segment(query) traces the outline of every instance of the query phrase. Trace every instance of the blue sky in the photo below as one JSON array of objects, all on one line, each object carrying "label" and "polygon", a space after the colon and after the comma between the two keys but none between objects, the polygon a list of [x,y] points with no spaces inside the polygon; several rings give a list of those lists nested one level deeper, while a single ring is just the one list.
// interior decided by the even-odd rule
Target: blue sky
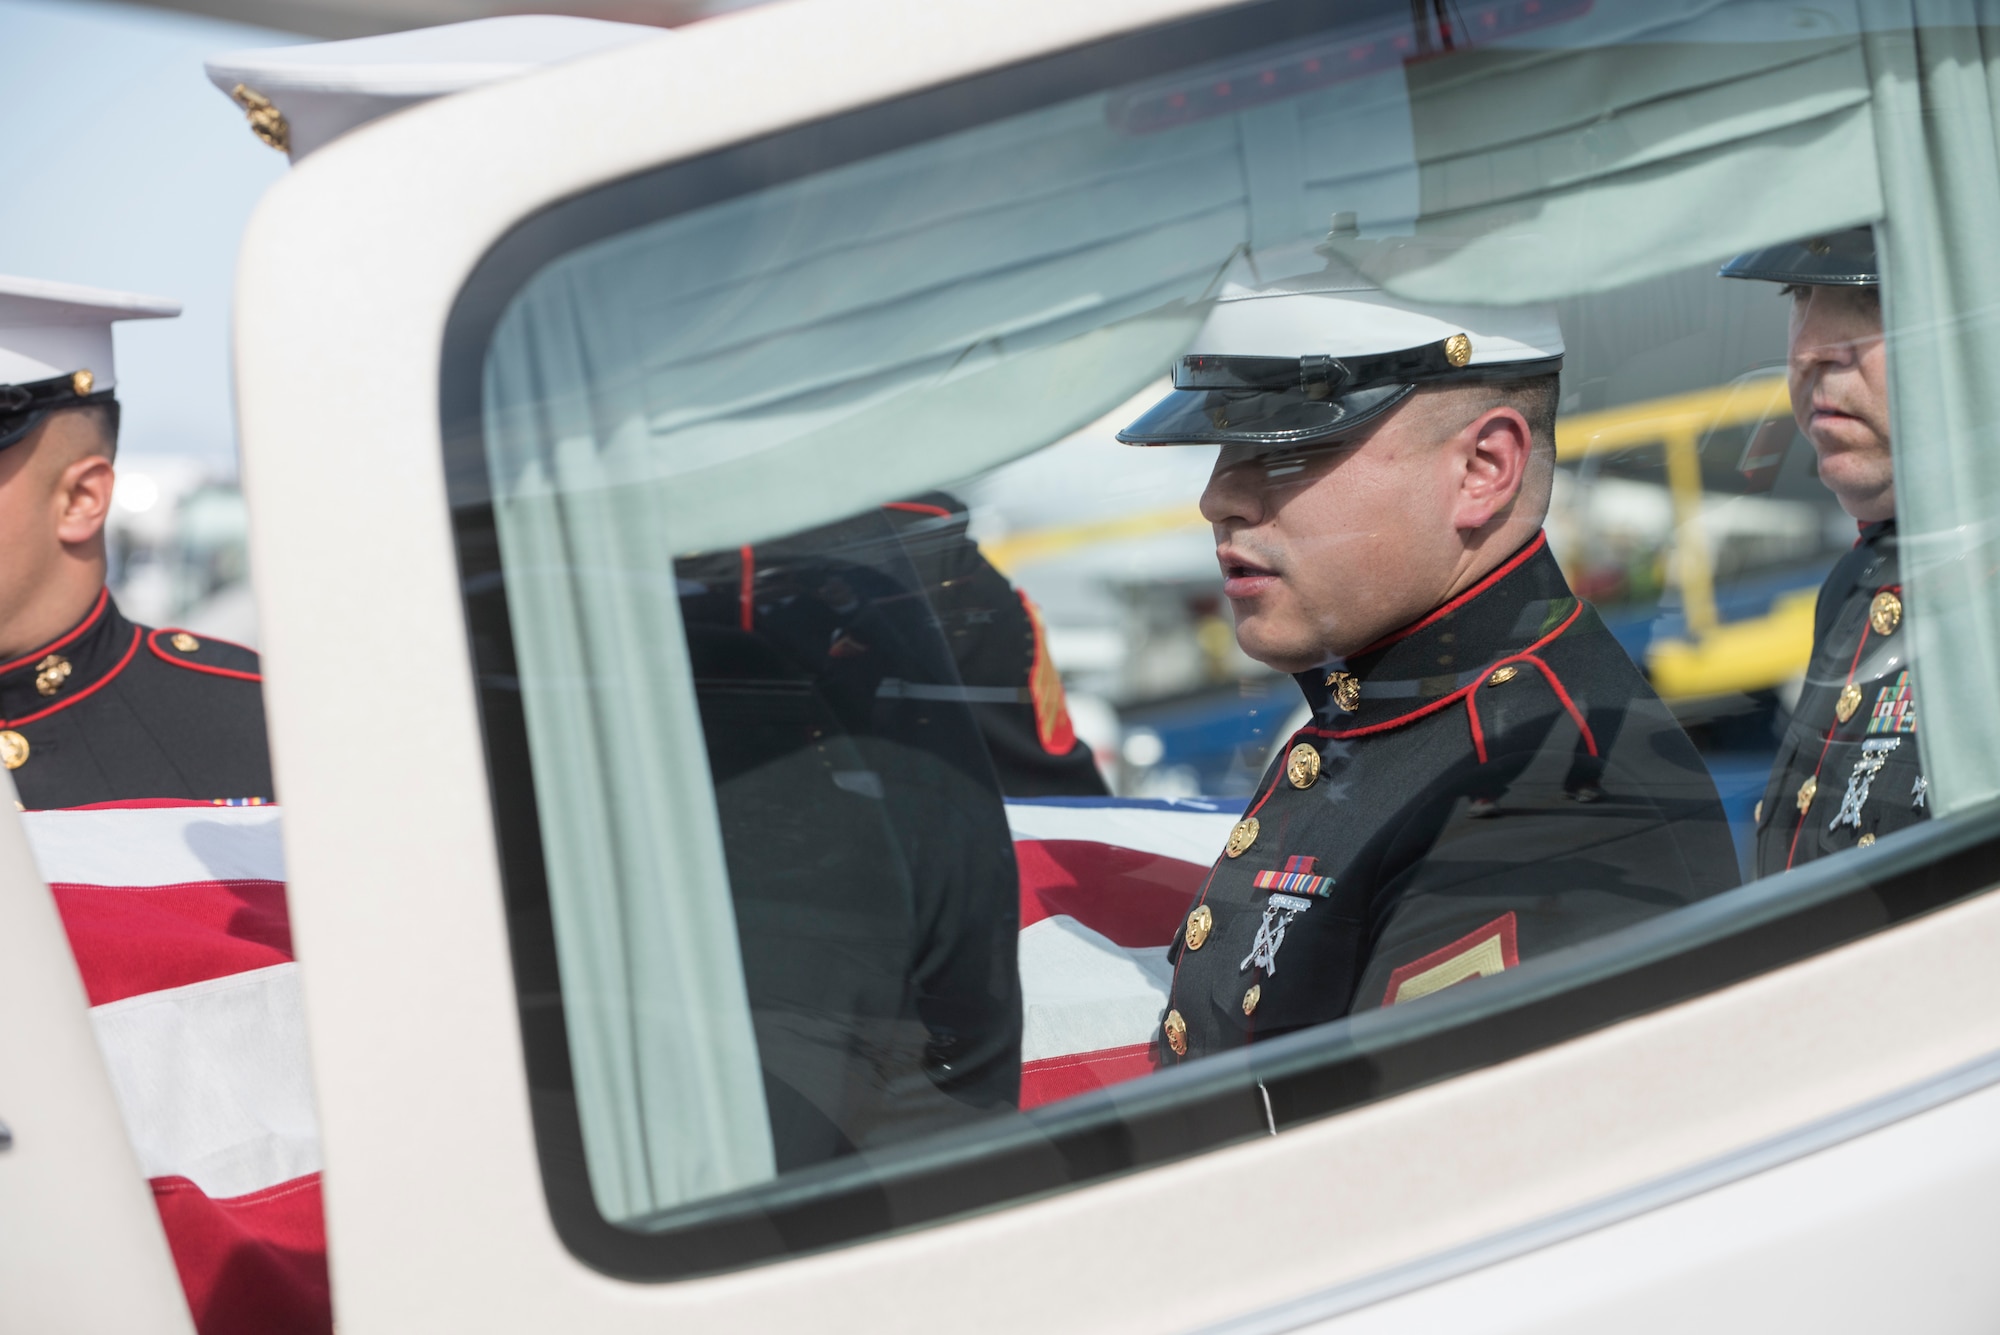
[{"label": "blue sky", "polygon": [[170,296],[185,303],[180,319],[122,324],[116,336],[120,396],[125,408],[121,458],[173,454],[197,456],[220,471],[234,472],[235,453],[229,371],[229,308],[237,243],[259,196],[285,171],[285,158],[253,138],[236,108],[206,80],[201,61],[220,52],[301,40],[279,32],[93,0],[0,0],[0,42],[9,70],[0,83],[0,140],[8,148],[9,172],[0,190],[0,272]]}]

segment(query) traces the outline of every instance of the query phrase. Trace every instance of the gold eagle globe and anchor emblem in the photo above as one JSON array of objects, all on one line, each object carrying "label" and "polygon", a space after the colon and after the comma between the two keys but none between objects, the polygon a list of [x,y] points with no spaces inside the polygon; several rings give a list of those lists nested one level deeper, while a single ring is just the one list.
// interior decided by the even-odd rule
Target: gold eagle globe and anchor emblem
[{"label": "gold eagle globe and anchor emblem", "polygon": [[282,112],[267,97],[239,82],[230,91],[230,96],[244,111],[250,128],[257,138],[272,148],[282,152],[289,151],[289,124]]},{"label": "gold eagle globe and anchor emblem", "polygon": [[1361,689],[1359,681],[1353,674],[1343,671],[1334,671],[1327,674],[1324,684],[1330,689],[1332,702],[1343,713],[1353,713],[1357,711],[1360,703]]},{"label": "gold eagle globe and anchor emblem", "polygon": [[36,665],[35,689],[43,697],[55,696],[73,672],[72,664],[60,655],[51,653]]}]

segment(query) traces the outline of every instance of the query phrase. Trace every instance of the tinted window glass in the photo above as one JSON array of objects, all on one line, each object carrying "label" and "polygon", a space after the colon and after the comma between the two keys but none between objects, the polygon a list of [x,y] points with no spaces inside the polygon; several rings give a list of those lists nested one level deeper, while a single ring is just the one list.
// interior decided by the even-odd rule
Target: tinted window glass
[{"label": "tinted window glass", "polygon": [[[1413,21],[1408,7],[1251,6],[893,103],[605,188],[522,224],[467,287],[447,347],[446,433],[546,1175],[557,1221],[580,1255],[617,1273],[668,1278],[868,1236],[1254,1136],[1532,1048],[1766,968],[1974,889],[1929,821],[1994,793],[1996,746],[1918,732],[1917,679],[1930,711],[1977,689],[1998,624],[1977,504],[1999,483],[1965,431],[1989,392],[1935,332],[1983,320],[1984,269],[1920,277],[1909,235],[1954,258],[1966,248],[1941,201],[1994,187],[1976,144],[1910,144],[1906,101],[1940,98],[1905,32],[1865,30],[1853,14],[1685,3],[1500,5]],[[1922,148],[1933,178],[1881,165]]]}]

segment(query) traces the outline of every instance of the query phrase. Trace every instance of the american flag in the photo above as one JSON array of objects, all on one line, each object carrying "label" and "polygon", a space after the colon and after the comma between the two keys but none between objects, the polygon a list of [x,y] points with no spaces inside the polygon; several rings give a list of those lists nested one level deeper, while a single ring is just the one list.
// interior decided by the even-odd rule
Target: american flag
[{"label": "american flag", "polygon": [[[200,1335],[332,1331],[320,1191],[321,1159],[297,973],[286,914],[280,808],[140,801],[22,815],[39,865],[60,910],[91,1006],[91,1018],[129,1134],[151,1186]],[[1172,975],[1164,951],[1242,805],[1202,800],[1049,799],[1008,803],[1021,881],[1020,967],[1024,1009],[1022,1105],[1029,1108],[1143,1074]]]}]

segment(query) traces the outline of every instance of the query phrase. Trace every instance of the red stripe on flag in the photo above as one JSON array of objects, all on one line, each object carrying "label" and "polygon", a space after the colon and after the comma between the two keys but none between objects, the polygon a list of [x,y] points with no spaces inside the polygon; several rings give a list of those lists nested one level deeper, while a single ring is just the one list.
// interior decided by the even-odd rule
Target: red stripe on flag
[{"label": "red stripe on flag", "polygon": [[1020,881],[1020,926],[1024,928],[1053,915],[1068,915],[1123,947],[1163,947],[1174,938],[1207,870],[1202,866],[1152,853],[1088,841],[1052,840],[1019,840],[1015,845]]},{"label": "red stripe on flag", "polygon": [[151,1181],[155,1199],[199,1335],[260,1335],[281,1331],[291,1335],[329,1335],[333,1330],[319,1174],[313,1174],[240,1197],[213,1200],[185,1177],[163,1177]]},{"label": "red stripe on flag", "polygon": [[274,881],[229,881],[137,888],[58,884],[51,887],[92,1006],[292,961],[293,957],[283,883]]},{"label": "red stripe on flag", "polygon": [[1019,1106],[1025,1110],[1150,1074],[1155,1070],[1150,1042],[1129,1046],[1041,1059],[1023,1063]]}]

